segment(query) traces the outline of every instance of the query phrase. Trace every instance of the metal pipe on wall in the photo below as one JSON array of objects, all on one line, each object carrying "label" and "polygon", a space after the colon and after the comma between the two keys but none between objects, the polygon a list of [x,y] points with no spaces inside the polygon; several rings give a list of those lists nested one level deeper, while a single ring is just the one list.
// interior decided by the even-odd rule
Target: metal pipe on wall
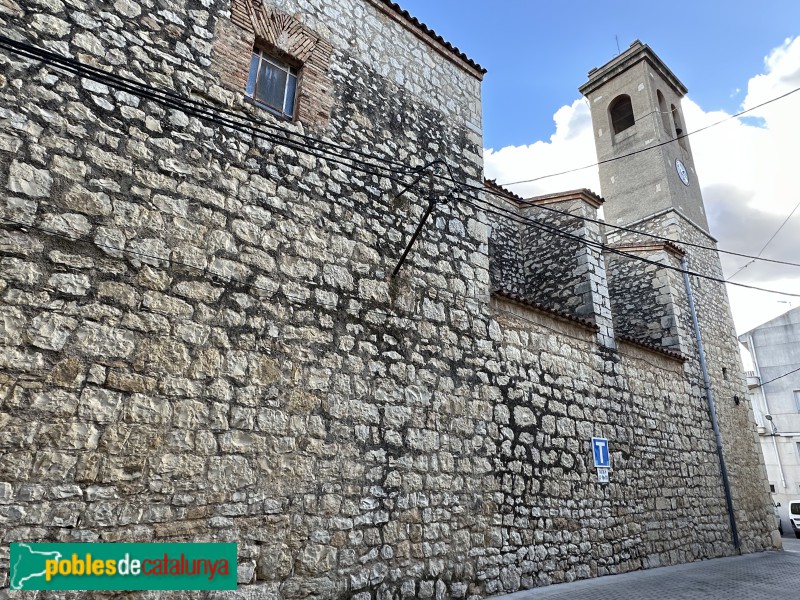
[{"label": "metal pipe on wall", "polygon": [[681,264],[686,290],[698,348],[699,359],[703,377],[713,430],[714,432],[724,491],[734,546],[741,554],[741,549],[733,506],[731,490],[724,458],[721,434],[719,428],[709,374],[706,361],[705,353],[696,312],[686,258],[682,257]]}]

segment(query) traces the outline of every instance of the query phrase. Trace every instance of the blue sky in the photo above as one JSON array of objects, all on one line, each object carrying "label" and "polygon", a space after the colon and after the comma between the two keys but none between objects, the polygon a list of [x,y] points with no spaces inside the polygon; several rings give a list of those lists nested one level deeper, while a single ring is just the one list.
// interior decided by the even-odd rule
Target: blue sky
[{"label": "blue sky", "polygon": [[[485,175],[503,184],[545,176],[597,162],[588,107],[577,91],[592,67],[599,67],[617,54],[617,37],[622,51],[636,38],[649,45],[690,90],[682,105],[688,130],[692,132],[800,87],[800,0],[763,0],[749,3],[697,0],[693,2],[571,1],[505,0],[493,3],[475,0],[402,0],[401,6],[489,70],[482,85]],[[800,256],[800,200],[795,179],[800,148],[800,96],[800,91],[752,112],[746,118],[732,120],[691,137],[691,145],[711,229],[722,249],[756,255],[797,205],[796,212],[764,251],[763,257],[796,262]],[[799,297],[763,293],[728,285],[736,327],[741,333],[800,303]],[[722,255],[723,269],[734,281],[800,295],[800,269],[758,262],[739,271],[747,259]],[[517,194],[528,196],[586,187],[602,194],[595,167],[511,187]]]},{"label": "blue sky", "polygon": [[547,139],[555,129],[552,118],[557,109],[579,97],[578,89],[592,67],[599,66],[617,54],[616,35],[622,51],[636,38],[651,46],[689,89],[689,96],[706,110],[738,111],[742,102],[748,79],[762,70],[764,57],[787,38],[800,35],[800,0],[765,0],[758,2],[726,2],[699,0],[693,2],[571,1],[503,0],[495,3],[484,0],[400,0],[401,6],[489,70],[483,84],[484,126],[484,146],[489,149]]}]

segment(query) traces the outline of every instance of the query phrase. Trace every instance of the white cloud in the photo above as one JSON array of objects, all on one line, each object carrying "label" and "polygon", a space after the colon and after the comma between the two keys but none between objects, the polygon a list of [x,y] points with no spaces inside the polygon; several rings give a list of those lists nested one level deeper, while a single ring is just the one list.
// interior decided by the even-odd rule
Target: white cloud
[{"label": "white cloud", "polygon": [[776,48],[764,59],[765,67],[765,73],[757,75],[749,80],[747,96],[743,102],[744,108],[751,108],[756,105],[800,87],[800,36],[793,39],[786,39],[782,45]]},{"label": "white cloud", "polygon": [[[594,145],[589,107],[584,99],[577,99],[571,105],[561,107],[554,115],[556,130],[548,142],[539,141],[525,146],[509,146],[497,150],[489,149],[484,153],[485,169],[488,178],[496,179],[500,183],[530,179],[596,163],[597,158]],[[570,189],[587,188],[599,193],[599,180],[596,167],[592,167],[556,177],[550,177],[534,182],[513,186],[513,192],[525,197]]]},{"label": "white cloud", "polygon": [[[719,248],[755,255],[773,234],[800,199],[796,181],[800,165],[800,91],[756,109],[743,118],[737,118],[694,135],[690,139],[712,233],[719,241]],[[548,142],[538,141],[526,146],[508,147],[484,152],[486,174],[500,183],[530,179],[595,163],[596,159],[588,106],[582,98],[558,109],[554,117],[556,128]],[[764,58],[764,72],[753,76],[747,83],[747,93],[741,108],[748,109],[800,87],[800,36],[786,41]],[[743,332],[790,309],[787,301],[800,306],[800,299],[728,286],[734,318],[739,332]],[[758,261],[741,271],[733,281],[800,294],[800,268],[778,266]],[[596,167],[512,187],[517,194],[528,196],[584,187],[600,192]],[[800,208],[763,253],[764,257],[800,263],[800,213]],[[687,97],[682,104],[688,131],[693,131],[729,117],[727,112],[703,109]],[[723,267],[727,277],[732,274],[748,260],[723,255]]]}]

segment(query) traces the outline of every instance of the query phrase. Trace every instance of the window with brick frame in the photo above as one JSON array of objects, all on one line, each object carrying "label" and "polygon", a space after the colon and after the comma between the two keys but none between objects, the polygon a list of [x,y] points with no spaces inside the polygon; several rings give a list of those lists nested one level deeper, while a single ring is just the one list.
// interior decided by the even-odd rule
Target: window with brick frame
[{"label": "window with brick frame", "polygon": [[[330,74],[333,46],[327,41],[302,23],[299,16],[282,13],[261,0],[230,0],[230,19],[218,18],[215,33],[211,69],[219,78],[222,85],[240,95],[243,100],[264,107],[281,117],[316,127],[325,127],[329,121],[334,101],[333,91],[334,87]],[[270,75],[261,80],[261,50],[279,70],[285,68],[286,77],[272,70],[272,78],[289,86],[296,83],[295,94],[287,94],[287,88],[272,90],[275,94],[261,93],[260,82],[268,82]],[[258,55],[258,66],[253,66],[253,54]]]},{"label": "window with brick frame", "polygon": [[290,120],[294,118],[295,112],[295,103],[299,73],[299,68],[293,66],[284,60],[262,49],[254,48],[251,59],[245,93],[254,103],[265,108],[276,115]]}]

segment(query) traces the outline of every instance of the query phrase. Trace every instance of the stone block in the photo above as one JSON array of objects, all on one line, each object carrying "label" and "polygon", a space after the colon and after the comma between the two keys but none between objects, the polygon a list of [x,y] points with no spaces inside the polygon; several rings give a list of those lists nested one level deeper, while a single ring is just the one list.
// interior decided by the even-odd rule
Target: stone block
[{"label": "stone block", "polygon": [[530,427],[536,425],[536,418],[532,410],[526,407],[520,406],[515,406],[513,410],[514,420],[515,424],[520,427]]},{"label": "stone block", "polygon": [[248,267],[234,261],[218,257],[214,257],[211,262],[208,268],[209,272],[227,281],[244,281],[248,279],[252,272]]},{"label": "stone block", "polygon": [[7,185],[7,189],[14,193],[23,194],[30,197],[36,198],[49,197],[51,188],[53,181],[51,175],[47,170],[35,168],[31,165],[14,161],[9,168],[9,173]]},{"label": "stone block", "polygon": [[36,481],[64,481],[74,469],[77,463],[77,456],[66,451],[51,451],[40,451],[36,453],[33,464],[30,468],[29,476]]},{"label": "stone block", "polygon": [[0,413],[0,448],[11,450],[30,448],[34,448],[34,440],[38,427],[27,422],[18,419],[7,413]]},{"label": "stone block", "polygon": [[78,422],[42,425],[39,430],[40,439],[46,443],[47,447],[56,448],[66,450],[93,450],[97,448],[98,442],[100,435],[99,431],[93,424]]},{"label": "stone block", "polygon": [[85,296],[91,285],[88,275],[81,273],[58,273],[51,275],[47,283],[56,290],[63,293],[76,296]]},{"label": "stone block", "polygon": [[121,258],[125,255],[124,251],[126,243],[126,238],[123,232],[116,228],[101,226],[95,231],[94,241],[95,245],[108,255],[117,258]]},{"label": "stone block", "polygon": [[170,403],[167,399],[147,394],[133,394],[125,404],[123,411],[123,418],[126,422],[133,423],[144,423],[154,425],[161,425],[169,423],[172,412]]},{"label": "stone block", "polygon": [[240,561],[237,566],[237,583],[242,584],[248,584],[253,582],[255,578],[256,562],[254,561]]},{"label": "stone block", "polygon": [[71,239],[79,239],[87,237],[91,231],[92,225],[86,216],[76,213],[69,213],[55,214],[49,213],[42,216],[42,228],[54,233],[65,236]]},{"label": "stone block", "polygon": [[77,388],[83,383],[85,375],[85,366],[79,359],[73,356],[68,356],[54,365],[49,377],[50,382],[58,386]]},{"label": "stone block", "polygon": [[248,454],[257,454],[265,452],[267,447],[266,441],[264,437],[260,435],[241,431],[227,432],[220,436],[219,441],[219,447],[222,452]]},{"label": "stone block", "polygon": [[281,543],[276,543],[272,543],[266,544],[261,546],[257,561],[257,579],[267,581],[281,580],[290,574],[292,570],[292,558],[288,545]]},{"label": "stone block", "polygon": [[220,287],[215,287],[207,282],[201,281],[182,281],[174,285],[174,292],[178,295],[191,300],[197,300],[210,303],[216,302],[224,292],[224,288]]},{"label": "stone block", "polygon": [[105,383],[108,388],[125,392],[141,393],[154,391],[156,388],[157,380],[151,377],[148,377],[116,369],[111,369],[106,376],[96,383]]},{"label": "stone block", "polygon": [[8,254],[17,254],[25,256],[33,256],[43,251],[43,244],[37,239],[23,232],[2,230],[0,233],[0,252]]},{"label": "stone block", "polygon": [[169,265],[170,249],[163,240],[155,238],[146,238],[142,239],[134,239],[129,241],[126,248],[126,256],[135,267],[145,265],[149,265],[155,267],[164,267]]},{"label": "stone block", "polygon": [[401,429],[411,418],[411,408],[404,406],[386,406],[384,410],[384,422],[386,427]]},{"label": "stone block", "polygon": [[30,199],[11,196],[7,196],[0,201],[0,215],[7,220],[24,225],[33,225],[36,219],[36,214],[38,206],[38,201]]},{"label": "stone block", "polygon": [[190,365],[190,353],[185,345],[171,338],[164,337],[155,339],[149,339],[141,342],[134,356],[134,364],[137,370],[144,370],[150,372],[161,373],[165,372],[177,376],[184,374]]},{"label": "stone block", "polygon": [[43,275],[42,270],[35,263],[21,260],[13,257],[5,257],[0,260],[0,272],[10,279],[23,285],[30,286],[35,285],[39,282]]},{"label": "stone block", "polygon": [[135,347],[135,335],[130,331],[96,323],[84,321],[74,333],[76,349],[90,356],[101,356],[107,358],[127,358],[132,354]]},{"label": "stone block", "polygon": [[30,392],[31,400],[30,406],[34,410],[47,412],[51,413],[55,416],[72,416],[76,414],[79,401],[78,396],[74,393],[66,390],[56,389],[51,389],[47,390]]},{"label": "stone block", "polygon": [[358,294],[360,299],[368,301],[373,301],[381,303],[390,303],[388,282],[383,281],[363,279],[359,281],[358,288]]},{"label": "stone block", "polygon": [[111,153],[94,146],[89,146],[86,151],[86,156],[88,160],[95,165],[107,170],[125,174],[130,174],[132,171],[132,164],[131,160],[121,155],[115,153]]},{"label": "stone block", "polygon": [[[141,480],[143,475],[146,463],[146,457],[139,454],[141,449],[136,449],[136,454],[120,455],[105,455],[97,479],[102,483],[106,483],[135,482]],[[125,524],[138,521],[138,516],[135,512],[127,519],[119,518],[118,524]]]},{"label": "stone block", "polygon": [[118,421],[121,413],[122,405],[122,395],[121,393],[97,387],[89,386],[83,389],[78,407],[78,415],[80,418],[103,423],[112,423]]},{"label": "stone block", "polygon": [[0,306],[0,340],[6,345],[19,345],[23,343],[23,333],[27,320],[24,314],[19,308],[8,306]]},{"label": "stone block", "polygon": [[211,457],[208,461],[208,467],[207,476],[213,490],[218,491],[235,490],[247,487],[255,483],[256,478],[253,468],[245,457],[232,455],[231,456]]}]

